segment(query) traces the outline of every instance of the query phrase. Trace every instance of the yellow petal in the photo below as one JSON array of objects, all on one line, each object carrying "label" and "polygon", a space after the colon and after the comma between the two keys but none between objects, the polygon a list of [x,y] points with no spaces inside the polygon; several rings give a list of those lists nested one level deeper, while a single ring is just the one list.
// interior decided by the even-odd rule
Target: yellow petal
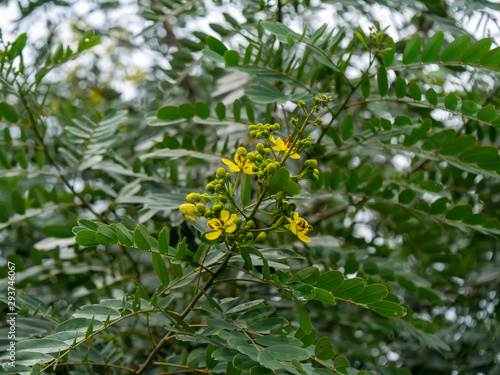
[{"label": "yellow petal", "polygon": [[290,158],[295,159],[300,159],[300,155],[297,153],[293,153],[289,155]]},{"label": "yellow petal", "polygon": [[230,218],[227,220],[225,222],[226,225],[230,224],[236,219],[237,215],[238,214],[232,214]]},{"label": "yellow petal", "polygon": [[226,159],[222,159],[222,162],[228,166],[231,173],[232,172],[240,172],[240,168],[232,162],[230,160]]},{"label": "yellow petal", "polygon": [[226,210],[222,210],[221,213],[221,220],[225,222],[229,219],[230,215],[228,211]]},{"label": "yellow petal", "polygon": [[300,240],[304,242],[310,242],[311,240],[310,238],[306,236],[303,232],[298,232],[297,235]]},{"label": "yellow petal", "polygon": [[251,174],[255,174],[255,171],[254,173],[251,166],[245,166],[243,171],[245,175],[246,174],[251,175]]},{"label": "yellow petal", "polygon": [[297,235],[297,226],[294,224],[290,224],[290,228],[288,229],[290,229],[292,233]]},{"label": "yellow petal", "polygon": [[292,224],[287,224],[286,223],[285,228],[289,230],[291,225]]},{"label": "yellow petal", "polygon": [[219,220],[214,218],[215,219],[211,219],[207,224],[207,225],[210,229],[214,229],[219,228],[222,226]]},{"label": "yellow petal", "polygon": [[287,148],[283,141],[279,137],[276,141],[276,144],[279,150],[282,151],[286,150]]},{"label": "yellow petal", "polygon": [[294,214],[294,218],[293,216],[294,221],[298,222],[300,219],[298,212],[295,212]]},{"label": "yellow petal", "polygon": [[236,229],[237,227],[234,223],[232,226],[225,228],[225,232],[228,233],[233,233]]},{"label": "yellow petal", "polygon": [[221,234],[222,232],[219,230],[215,230],[217,231],[210,232],[205,235],[205,237],[209,240],[214,240],[218,238]]},{"label": "yellow petal", "polygon": [[184,217],[186,221],[194,221],[196,218],[192,216],[185,215]]}]

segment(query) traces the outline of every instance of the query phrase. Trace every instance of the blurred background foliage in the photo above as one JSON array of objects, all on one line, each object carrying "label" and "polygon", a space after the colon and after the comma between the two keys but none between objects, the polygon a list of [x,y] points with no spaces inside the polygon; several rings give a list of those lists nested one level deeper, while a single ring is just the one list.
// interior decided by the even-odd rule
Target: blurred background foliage
[{"label": "blurred background foliage", "polygon": [[[378,33],[395,40],[396,66],[412,36],[419,34],[425,44],[437,31],[444,31],[445,45],[462,34],[470,34],[473,42],[488,37],[498,47],[500,4],[487,0],[421,1],[236,1],[131,1],[1,1],[3,51],[24,32],[28,41],[16,68],[19,73],[11,86],[3,69],[0,99],[14,108],[14,115],[2,110],[0,145],[0,284],[6,288],[6,259],[16,263],[18,296],[26,311],[18,321],[18,339],[42,336],[81,306],[134,292],[138,281],[151,294],[158,284],[148,255],[116,246],[101,246],[96,249],[78,248],[71,229],[79,218],[125,223],[131,227],[144,222],[154,235],[164,226],[171,228],[171,245],[185,237],[195,247],[195,231],[176,210],[188,192],[203,190],[222,154],[227,156],[234,145],[247,143],[247,125],[260,122],[280,122],[284,130],[294,108],[286,95],[305,93],[304,100],[320,92],[332,96],[341,113],[331,124],[311,132],[317,142],[309,156],[319,159],[322,176],[300,203],[305,216],[314,226],[313,243],[304,246],[283,235],[270,236],[268,247],[293,249],[305,258],[286,260],[293,269],[314,265],[386,284],[396,300],[402,301],[410,314],[400,320],[389,320],[345,303],[330,307],[313,300],[306,305],[318,332],[331,338],[337,349],[357,366],[382,374],[500,374],[498,229],[445,218],[446,206],[471,205],[473,215],[483,211],[490,219],[499,217],[500,184],[494,169],[489,176],[473,168],[467,170],[401,147],[349,147],[338,153],[329,128],[340,129],[346,116],[352,115],[354,133],[361,133],[372,118],[407,116],[415,122],[430,117],[435,131],[450,127],[476,137],[482,145],[498,146],[497,127],[426,106],[387,101],[366,101],[360,90],[350,91],[373,57],[353,32]],[[423,92],[433,87],[442,103],[449,93],[482,106],[498,106],[498,71],[471,66],[438,64],[387,70],[391,91],[397,76],[418,84]],[[151,349],[144,320],[139,319],[94,342],[95,349],[106,347],[105,354],[120,352],[131,361],[141,362]],[[260,21],[279,21],[299,34],[311,35],[327,22],[321,47],[339,62],[347,80],[333,67],[313,58],[314,52],[299,43],[291,47],[259,25]],[[215,298],[239,297],[241,302],[261,298],[278,308],[281,315],[292,319],[296,309],[274,290],[236,282],[212,287]],[[242,68],[215,61],[202,52],[210,34],[244,57],[249,43],[254,46],[252,62],[261,47],[261,61]],[[207,118],[180,116],[165,120],[156,118],[158,108],[200,101],[208,104],[212,114]],[[383,178],[383,195],[363,194],[364,184],[378,172]],[[175,290],[173,305],[184,306],[189,293],[183,288]],[[374,78],[381,63],[380,53],[369,73],[373,92],[379,83]],[[441,196],[448,198],[432,213],[427,206]],[[78,366],[79,374],[105,370],[88,366]],[[421,185],[424,179],[444,186],[444,190]],[[395,132],[389,145],[400,144],[402,132]],[[29,303],[47,312],[27,312]],[[164,335],[159,326],[152,334],[158,339]],[[397,194],[410,187],[409,198]],[[30,118],[38,123],[35,135]],[[59,367],[62,374],[72,367]],[[76,55],[68,56],[67,45]],[[3,328],[0,340],[7,336]]]}]

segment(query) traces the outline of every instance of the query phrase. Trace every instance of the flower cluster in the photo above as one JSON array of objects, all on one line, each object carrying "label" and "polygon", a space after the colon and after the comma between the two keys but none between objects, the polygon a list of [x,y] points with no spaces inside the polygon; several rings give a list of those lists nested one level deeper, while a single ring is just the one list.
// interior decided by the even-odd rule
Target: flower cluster
[{"label": "flower cluster", "polygon": [[[208,219],[207,226],[209,230],[203,236],[210,241],[223,241],[229,246],[235,244],[246,245],[265,240],[268,232],[288,230],[304,242],[312,241],[307,235],[312,231],[312,227],[296,211],[297,205],[286,200],[288,194],[297,194],[300,190],[299,181],[304,179],[319,180],[319,173],[316,160],[306,160],[299,174],[289,178],[293,192],[288,188],[281,191],[276,190],[276,183],[280,188],[286,181],[280,181],[282,174],[273,179],[276,172],[283,168],[288,159],[295,159],[300,163],[300,153],[306,148],[311,146],[312,137],[301,137],[306,125],[321,125],[322,121],[312,120],[313,114],[321,107],[326,107],[332,98],[324,96],[313,98],[314,106],[310,112],[306,113],[304,101],[297,104],[306,114],[306,119],[299,125],[298,119],[292,118],[291,123],[297,130],[295,137],[279,138],[276,133],[280,130],[280,124],[260,124],[250,125],[248,129],[250,138],[261,140],[254,145],[254,149],[249,151],[244,147],[238,147],[233,159],[225,158],[221,159],[227,168],[219,167],[213,179],[206,186],[207,194],[190,193],[185,199],[189,202],[178,207],[188,222],[203,217]],[[262,213],[275,218],[264,228],[258,229],[254,219]],[[256,190],[252,191],[251,176],[256,180]],[[259,206],[266,200],[266,212]],[[252,195],[255,195],[255,202],[251,203]],[[239,200],[244,204],[240,206],[235,202]],[[274,204],[269,200],[274,198]],[[261,220],[263,224],[268,220]]]}]

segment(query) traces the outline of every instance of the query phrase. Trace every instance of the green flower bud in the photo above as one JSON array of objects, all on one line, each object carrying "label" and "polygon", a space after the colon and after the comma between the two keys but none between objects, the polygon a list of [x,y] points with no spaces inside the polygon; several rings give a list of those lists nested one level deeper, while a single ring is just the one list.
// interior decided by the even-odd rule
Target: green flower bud
[{"label": "green flower bud", "polygon": [[257,237],[256,240],[256,241],[261,242],[265,241],[267,238],[267,234],[264,232],[260,232]]},{"label": "green flower bud", "polygon": [[257,131],[254,130],[249,133],[251,139],[252,138],[257,138]]},{"label": "green flower bud", "polygon": [[284,211],[288,211],[288,210],[290,206],[289,202],[287,201],[283,201],[282,208]]},{"label": "green flower bud", "polygon": [[197,203],[196,206],[197,212],[198,210],[201,214],[205,214],[204,213],[206,209],[205,205],[202,203]]},{"label": "green flower bud", "polygon": [[297,207],[296,203],[291,203],[289,207],[290,210],[292,211],[296,211]]},{"label": "green flower bud", "polygon": [[223,195],[219,195],[219,198],[220,202],[225,203],[223,204],[227,203],[228,199],[227,197]]},{"label": "green flower bud", "polygon": [[223,205],[219,203],[220,204],[216,204],[212,207],[213,211],[217,213],[223,210]]},{"label": "green flower bud", "polygon": [[269,135],[269,131],[265,130],[266,131],[262,132],[263,138],[267,138],[266,139],[268,138],[270,134]]},{"label": "green flower bud", "polygon": [[218,168],[216,176],[221,179],[221,178],[225,178],[226,172],[226,170],[225,169],[221,167],[222,168]]},{"label": "green flower bud", "polygon": [[305,102],[301,100],[299,100],[298,104],[297,104],[299,108],[301,108],[305,106]]},{"label": "green flower bud", "polygon": [[258,143],[256,146],[256,150],[260,153],[262,153],[264,149],[264,145],[262,143]]},{"label": "green flower bud", "polygon": [[280,128],[280,124],[276,123],[273,125],[273,129],[275,130],[279,130]]},{"label": "green flower bud", "polygon": [[272,152],[270,148],[265,148],[264,151],[265,155],[267,156],[271,154]]},{"label": "green flower bud", "polygon": [[247,232],[251,229],[249,225],[247,223],[242,229],[242,231]]},{"label": "green flower bud", "polygon": [[312,159],[310,159],[309,162],[309,166],[312,168],[316,168],[318,164],[316,160]]},{"label": "green flower bud", "polygon": [[319,172],[320,173],[318,169],[314,169],[313,171],[313,175],[319,176]]},{"label": "green flower bud", "polygon": [[236,218],[234,222],[234,224],[238,226],[238,227],[241,226],[242,222],[242,219],[240,218]]},{"label": "green flower bud", "polygon": [[213,214],[213,211],[211,209],[207,209],[205,212],[204,216],[207,218],[211,218]]},{"label": "green flower bud", "polygon": [[260,138],[258,139],[262,138],[262,132],[258,131],[256,135],[256,138]]},{"label": "green flower bud", "polygon": [[215,186],[211,183],[210,183],[206,185],[206,190],[210,192],[211,193],[213,193],[215,189]]},{"label": "green flower bud", "polygon": [[245,239],[248,240],[252,240],[254,236],[253,233],[250,232],[246,234]]},{"label": "green flower bud", "polygon": [[247,226],[247,224],[250,228],[251,229],[255,229],[255,222],[253,220],[249,220],[245,226]]},{"label": "green flower bud", "polygon": [[248,128],[249,131],[257,130],[257,126],[255,125],[250,125]]},{"label": "green flower bud", "polygon": [[263,179],[265,174],[264,173],[263,171],[259,171],[257,174],[257,175],[259,179]]},{"label": "green flower bud", "polygon": [[256,161],[261,162],[263,159],[262,155],[258,154],[256,156]]},{"label": "green flower bud", "polygon": [[276,172],[277,168],[274,163],[271,163],[266,166],[266,172],[271,173],[269,174],[274,174],[272,173]]},{"label": "green flower bud", "polygon": [[227,172],[225,176],[225,180],[228,181],[232,180],[231,179],[231,173]]},{"label": "green flower bud", "polygon": [[230,242],[234,242],[235,238],[236,237],[232,234],[227,234],[226,237],[229,243]]},{"label": "green flower bud", "polygon": [[254,172],[257,172],[258,170],[258,168],[255,164],[252,168],[253,173]]},{"label": "green flower bud", "polygon": [[277,161],[276,160],[273,164],[277,167],[275,168],[280,168],[280,163]]},{"label": "green flower bud", "polygon": [[247,150],[243,147],[239,147],[237,150],[237,154],[241,156],[246,156],[247,154]]},{"label": "green flower bud", "polygon": [[238,240],[239,241],[244,241],[245,239],[245,234],[240,234],[237,236]]},{"label": "green flower bud", "polygon": [[286,196],[286,194],[282,191],[281,191],[277,193],[275,197],[276,200],[281,200],[285,198]]},{"label": "green flower bud", "polygon": [[254,162],[256,160],[256,156],[254,152],[251,152],[247,154],[247,158],[250,162]]},{"label": "green flower bud", "polygon": [[304,143],[305,147],[310,147],[311,146],[311,142],[309,141],[307,141]]},{"label": "green flower bud", "polygon": [[203,194],[201,197],[202,202],[205,203],[209,202],[210,200],[208,194]]}]

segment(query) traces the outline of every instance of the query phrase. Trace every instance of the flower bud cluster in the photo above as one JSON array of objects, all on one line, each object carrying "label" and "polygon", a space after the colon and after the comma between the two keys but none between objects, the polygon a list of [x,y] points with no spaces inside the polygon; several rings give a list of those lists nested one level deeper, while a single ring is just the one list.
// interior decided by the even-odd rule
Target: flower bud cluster
[{"label": "flower bud cluster", "polygon": [[250,138],[254,138],[266,140],[272,135],[273,131],[276,131],[280,129],[280,125],[278,123],[272,124],[266,124],[264,125],[260,123],[255,125],[251,125],[248,127]]}]

